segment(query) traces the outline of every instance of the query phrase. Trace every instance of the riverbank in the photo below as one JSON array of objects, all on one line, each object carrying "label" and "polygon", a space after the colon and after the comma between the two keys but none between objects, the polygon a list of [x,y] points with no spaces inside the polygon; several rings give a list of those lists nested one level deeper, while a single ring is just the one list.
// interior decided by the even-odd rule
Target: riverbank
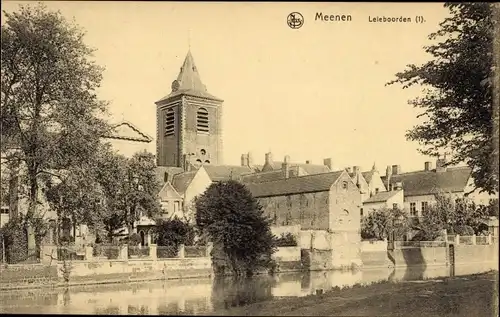
[{"label": "riverbank", "polygon": [[344,316],[385,316],[389,315],[410,317],[433,316],[498,316],[498,270],[486,273],[431,280],[394,283],[385,282],[364,286],[356,286],[343,290],[335,289],[319,295],[314,295],[298,298],[288,298],[278,299],[252,304],[246,306],[215,311],[212,315],[274,316],[289,315]]}]

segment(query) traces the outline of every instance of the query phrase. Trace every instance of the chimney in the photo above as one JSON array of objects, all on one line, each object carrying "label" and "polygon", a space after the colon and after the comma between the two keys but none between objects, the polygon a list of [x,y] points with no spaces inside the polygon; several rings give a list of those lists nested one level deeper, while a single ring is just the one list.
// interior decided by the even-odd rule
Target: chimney
[{"label": "chimney", "polygon": [[401,166],[399,165],[392,165],[392,174],[395,175],[401,174]]},{"label": "chimney", "polygon": [[426,162],[425,163],[425,171],[431,171],[432,169],[432,162],[428,161]]},{"label": "chimney", "polygon": [[306,160],[306,164],[310,164],[311,163],[310,160]]},{"label": "chimney", "polygon": [[390,191],[390,184],[392,173],[392,168],[389,164],[386,169],[386,184],[385,184],[387,188],[388,191]]},{"label": "chimney", "polygon": [[183,159],[184,165],[183,163],[184,171],[189,172],[191,168],[190,160],[190,156],[189,154],[185,154],[183,155],[184,161]]},{"label": "chimney", "polygon": [[353,166],[353,172],[354,174],[358,174],[358,173],[360,170],[360,166]]},{"label": "chimney", "polygon": [[168,182],[169,178],[168,179],[169,175],[168,172],[164,172],[164,181],[165,183]]},{"label": "chimney", "polygon": [[290,158],[287,154],[284,158],[284,162],[282,164],[282,168],[283,176],[286,180],[287,179],[290,177]]},{"label": "chimney", "polygon": [[445,172],[447,168],[446,167],[446,158],[438,158],[436,161],[436,172]]},{"label": "chimney", "polygon": [[345,170],[349,173],[351,173],[352,172],[351,167],[346,167]]},{"label": "chimney", "polygon": [[242,154],[241,157],[241,166],[248,166],[248,155],[246,154]]},{"label": "chimney", "polygon": [[249,152],[248,151],[247,158],[247,166],[249,167],[253,167],[253,158],[251,153]]},{"label": "chimney", "polygon": [[272,165],[273,161],[272,154],[271,152],[267,153],[265,155],[265,163],[271,165]]},{"label": "chimney", "polygon": [[332,168],[332,158],[326,158],[323,160],[324,162],[323,164],[328,167],[331,172]]}]

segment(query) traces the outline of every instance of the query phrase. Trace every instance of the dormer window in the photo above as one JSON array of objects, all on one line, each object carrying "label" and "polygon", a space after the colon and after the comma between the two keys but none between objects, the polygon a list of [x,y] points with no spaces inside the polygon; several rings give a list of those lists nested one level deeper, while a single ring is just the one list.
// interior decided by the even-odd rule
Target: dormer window
[{"label": "dormer window", "polygon": [[204,108],[199,108],[197,112],[197,131],[198,133],[207,134],[209,133],[209,123],[208,110]]},{"label": "dormer window", "polygon": [[173,109],[172,108],[168,108],[170,109],[167,109],[165,117],[165,136],[170,136],[175,134],[175,113]]}]

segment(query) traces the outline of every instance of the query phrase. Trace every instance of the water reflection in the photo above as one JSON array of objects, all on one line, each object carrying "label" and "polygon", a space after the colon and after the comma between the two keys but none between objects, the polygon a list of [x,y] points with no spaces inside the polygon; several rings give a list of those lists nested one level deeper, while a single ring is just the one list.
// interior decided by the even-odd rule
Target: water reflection
[{"label": "water reflection", "polygon": [[[358,284],[367,284],[387,280],[394,282],[418,280],[450,276],[450,267],[430,267],[420,267],[389,269],[367,269],[356,271],[339,271],[292,273],[280,274],[276,276],[258,276],[251,279],[242,279],[234,280],[230,278],[174,280],[145,283],[137,283],[102,285],[63,289],[20,290],[0,293],[0,313],[53,313],[62,314],[153,315],[185,314],[194,315],[267,300],[278,297],[297,297],[324,292],[335,287],[341,288]],[[493,264],[456,266],[454,275],[463,275],[488,271],[497,267]]]}]

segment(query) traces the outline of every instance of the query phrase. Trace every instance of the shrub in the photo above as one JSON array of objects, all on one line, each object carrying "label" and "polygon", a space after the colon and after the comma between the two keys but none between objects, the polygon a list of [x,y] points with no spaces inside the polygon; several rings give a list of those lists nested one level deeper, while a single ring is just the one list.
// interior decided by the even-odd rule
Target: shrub
[{"label": "shrub", "polygon": [[276,242],[275,242],[277,247],[293,247],[298,245],[297,241],[295,237],[292,233],[282,233],[280,237],[276,238]]},{"label": "shrub", "polygon": [[[228,267],[236,275],[251,275],[261,268],[271,269],[273,261],[270,257],[275,250],[275,240],[270,229],[270,220],[265,217],[261,206],[244,185],[233,180],[211,184],[203,194],[195,199],[196,225],[201,232],[209,235],[210,240],[214,242],[214,254],[221,253],[217,255],[218,267],[217,272],[224,272],[223,268]],[[220,260],[226,264],[219,264]]]}]

